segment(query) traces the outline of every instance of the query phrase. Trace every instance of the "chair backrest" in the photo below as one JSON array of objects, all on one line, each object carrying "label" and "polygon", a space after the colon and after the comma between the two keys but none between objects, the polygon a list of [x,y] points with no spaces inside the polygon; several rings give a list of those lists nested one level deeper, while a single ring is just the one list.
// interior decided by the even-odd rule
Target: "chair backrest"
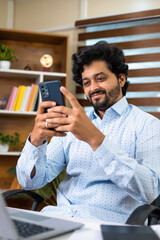
[{"label": "chair backrest", "polygon": [[146,224],[150,226],[150,225],[154,225],[159,223],[160,217],[160,195],[149,205],[150,204],[145,204],[141,206],[140,206],[133,211],[129,217],[126,222],[126,224],[137,225],[142,225]]},{"label": "chair backrest", "polygon": [[32,203],[31,210],[36,211],[38,206],[38,204],[39,204],[44,201],[43,197],[36,193],[35,192],[22,189],[18,189],[14,190],[10,190],[2,193],[3,196],[5,200],[6,200],[12,197],[17,197],[18,194],[19,196],[25,194],[25,198],[26,197],[28,196],[31,200],[32,198]]}]

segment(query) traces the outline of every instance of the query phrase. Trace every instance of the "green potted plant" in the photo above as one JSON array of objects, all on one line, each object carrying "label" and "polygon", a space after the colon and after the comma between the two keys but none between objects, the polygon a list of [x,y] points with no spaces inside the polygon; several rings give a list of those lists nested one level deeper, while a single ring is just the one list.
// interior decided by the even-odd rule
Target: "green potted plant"
[{"label": "green potted plant", "polygon": [[17,61],[18,59],[18,58],[15,54],[13,49],[11,49],[8,45],[2,44],[0,46],[0,68],[6,68],[4,69],[10,68],[10,64],[12,60],[13,63],[13,61]]},{"label": "green potted plant", "polygon": [[9,134],[1,133],[0,134],[0,152],[4,152],[8,151],[9,147],[10,146],[17,147],[19,143],[20,139],[19,141],[19,135],[20,137],[19,133],[15,132],[13,136]]}]

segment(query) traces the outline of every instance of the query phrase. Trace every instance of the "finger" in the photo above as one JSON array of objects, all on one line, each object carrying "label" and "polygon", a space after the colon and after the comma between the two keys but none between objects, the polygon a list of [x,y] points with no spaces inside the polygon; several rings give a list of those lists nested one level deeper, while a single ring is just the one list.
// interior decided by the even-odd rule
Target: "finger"
[{"label": "finger", "polygon": [[73,109],[74,108],[78,108],[82,106],[80,105],[75,97],[76,96],[74,96],[69,92],[70,91],[66,89],[66,88],[62,86],[61,85],[60,90],[69,101]]},{"label": "finger", "polygon": [[40,113],[38,114],[44,113],[45,108],[50,108],[56,106],[56,103],[51,101],[45,101],[40,103],[38,108],[37,113]]},{"label": "finger", "polygon": [[50,130],[46,130],[46,136],[51,137],[57,136],[62,137],[66,136],[67,134],[63,131],[64,132],[60,132],[52,130],[48,129]]},{"label": "finger", "polygon": [[66,136],[66,133],[64,132],[58,132],[53,129],[50,128],[51,126],[47,124],[46,125],[46,121],[43,125],[43,131],[44,135],[49,136],[47,137],[60,136]]},{"label": "finger", "polygon": [[53,124],[57,126],[62,125],[70,124],[71,120],[70,118],[49,118],[51,119],[46,119],[46,126],[48,124],[52,124],[53,126]]},{"label": "finger", "polygon": [[64,125],[62,126],[56,127],[54,128],[56,132],[70,132],[70,128],[69,125]]},{"label": "finger", "polygon": [[58,115],[58,113],[62,115],[59,117],[66,118],[71,114],[72,114],[72,111],[74,111],[70,108],[63,106],[56,106],[53,108],[51,109],[53,110],[48,109],[49,114],[51,111],[54,113],[57,113]]},{"label": "finger", "polygon": [[[50,115],[49,114],[50,118],[53,117],[57,118],[56,117],[58,118],[59,117],[67,117],[67,115],[63,113],[59,110],[59,107],[58,110],[55,111],[55,107],[47,109],[47,112],[51,114]],[[61,110],[61,106],[59,106],[60,108]]]}]

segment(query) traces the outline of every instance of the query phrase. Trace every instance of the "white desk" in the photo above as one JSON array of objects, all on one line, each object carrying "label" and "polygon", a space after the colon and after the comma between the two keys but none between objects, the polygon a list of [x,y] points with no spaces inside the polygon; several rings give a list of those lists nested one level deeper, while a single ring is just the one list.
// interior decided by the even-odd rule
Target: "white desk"
[{"label": "white desk", "polygon": [[[100,224],[107,224],[106,222],[100,221],[94,221],[81,219],[75,218],[64,217],[54,216],[57,218],[65,220],[69,220],[73,222],[79,222],[84,224],[85,225],[81,228],[72,232],[59,236],[52,238],[54,240],[87,240],[102,240],[102,237],[100,229]],[[14,212],[18,210],[18,212],[20,211],[24,212],[28,212],[28,210],[24,210],[12,208],[8,208],[9,210],[10,211],[14,213]],[[42,215],[52,217],[52,215],[48,215],[37,212],[31,212],[37,215],[42,214]],[[112,223],[107,223],[110,224],[114,224]]]},{"label": "white desk", "polygon": [[[102,236],[100,229],[100,224],[103,223],[104,225],[104,222],[96,221],[90,221],[79,219],[75,219],[71,218],[70,220],[72,220],[84,223],[84,226],[80,229],[75,231],[56,238],[58,240],[101,240],[103,239]],[[106,222],[105,223],[106,225]]]},{"label": "white desk", "polygon": [[[124,225],[122,224],[117,224],[109,222],[98,221],[94,221],[81,219],[76,218],[62,217],[56,216],[56,218],[78,222],[80,222],[84,224],[85,225],[81,228],[72,232],[59,236],[52,238],[52,240],[103,240],[100,227],[100,224],[117,225]],[[159,238],[160,238],[160,225],[151,226],[153,227],[151,228],[155,231]],[[28,210],[22,210],[18,209],[18,211],[28,212]],[[15,208],[9,208],[9,210],[14,210],[15,212]],[[43,214],[38,212],[34,212],[34,214]],[[52,217],[50,214],[49,217]]]}]

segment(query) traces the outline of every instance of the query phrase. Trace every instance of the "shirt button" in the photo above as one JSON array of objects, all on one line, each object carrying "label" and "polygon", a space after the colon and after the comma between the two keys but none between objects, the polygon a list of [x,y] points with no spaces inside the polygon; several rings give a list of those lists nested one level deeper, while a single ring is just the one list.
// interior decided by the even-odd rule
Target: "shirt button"
[{"label": "shirt button", "polygon": [[36,157],[38,154],[37,150],[35,153]]},{"label": "shirt button", "polygon": [[74,211],[72,212],[77,213],[77,210],[75,209],[72,210]]}]

